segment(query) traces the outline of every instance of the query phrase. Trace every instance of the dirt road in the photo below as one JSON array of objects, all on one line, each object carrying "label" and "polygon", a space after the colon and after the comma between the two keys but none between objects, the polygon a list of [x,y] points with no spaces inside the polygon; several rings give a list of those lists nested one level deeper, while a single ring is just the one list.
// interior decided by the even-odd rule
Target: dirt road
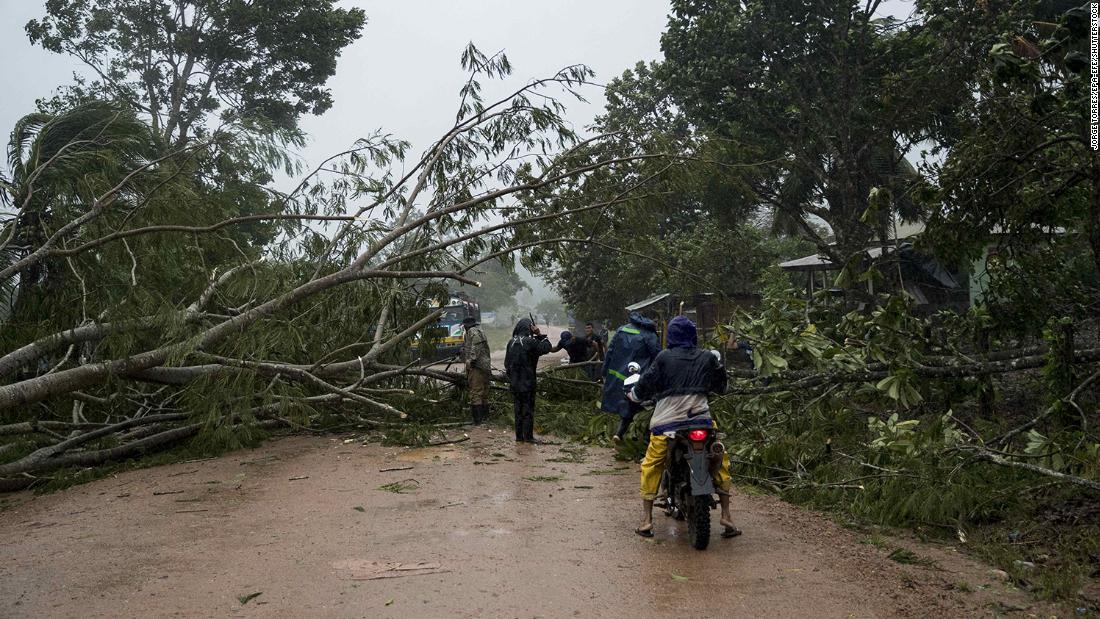
[{"label": "dirt road", "polygon": [[[746,535],[729,541],[716,538],[704,553],[691,549],[680,526],[658,515],[656,539],[648,541],[631,533],[637,519],[636,466],[615,462],[607,450],[513,444],[502,431],[477,428],[466,443],[412,450],[320,437],[291,437],[221,458],[129,472],[46,496],[13,495],[0,513],[0,617],[656,617],[867,617],[988,616],[1012,609],[1052,615],[948,548],[914,548],[936,566],[901,565],[886,558],[887,549],[859,542],[866,537],[769,497],[736,495],[735,516]],[[381,488],[397,483],[402,494]]]}]

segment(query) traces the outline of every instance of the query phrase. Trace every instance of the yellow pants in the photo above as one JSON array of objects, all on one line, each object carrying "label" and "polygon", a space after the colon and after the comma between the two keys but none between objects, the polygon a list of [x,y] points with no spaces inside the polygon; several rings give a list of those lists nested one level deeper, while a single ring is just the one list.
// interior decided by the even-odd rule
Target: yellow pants
[{"label": "yellow pants", "polygon": [[[665,467],[668,443],[668,437],[661,435],[651,435],[645,456],[641,466],[640,492],[644,500],[655,500],[658,494],[661,477]],[[716,472],[714,481],[716,490],[719,494],[729,495],[731,487],[730,463],[728,454],[724,453],[721,465]]]}]

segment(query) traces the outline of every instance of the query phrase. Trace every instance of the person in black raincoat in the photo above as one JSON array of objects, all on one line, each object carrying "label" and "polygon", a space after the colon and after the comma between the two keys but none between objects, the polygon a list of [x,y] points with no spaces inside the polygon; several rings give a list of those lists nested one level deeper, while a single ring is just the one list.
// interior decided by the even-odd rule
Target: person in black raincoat
[{"label": "person in black raincoat", "polygon": [[623,382],[627,376],[627,365],[632,362],[638,363],[643,373],[660,351],[660,345],[657,337],[655,322],[636,312],[631,312],[628,324],[619,327],[609,344],[602,369],[604,383],[601,411],[620,415],[620,423],[613,438],[617,441],[622,440],[634,417],[641,409],[640,405],[629,401],[624,395]]},{"label": "person in black raincoat", "polygon": [[514,401],[515,433],[517,442],[538,442],[533,435],[533,421],[535,401],[537,358],[550,352],[552,347],[546,337],[530,319],[522,318],[516,325],[506,349],[505,370]]}]

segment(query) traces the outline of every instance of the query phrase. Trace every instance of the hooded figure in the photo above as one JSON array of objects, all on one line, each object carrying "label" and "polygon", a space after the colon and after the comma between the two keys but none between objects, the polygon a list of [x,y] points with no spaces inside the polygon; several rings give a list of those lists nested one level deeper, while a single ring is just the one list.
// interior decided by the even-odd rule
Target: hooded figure
[{"label": "hooded figure", "polygon": [[604,384],[601,411],[619,415],[621,419],[619,427],[615,435],[616,440],[620,440],[641,407],[629,401],[624,395],[623,382],[627,376],[627,366],[632,362],[638,363],[643,373],[660,351],[660,347],[656,332],[656,326],[653,321],[636,312],[630,312],[629,323],[620,327],[616,332],[609,345],[602,369]]},{"label": "hooded figure", "polygon": [[[701,400],[685,403],[687,408],[697,405],[709,412],[705,396],[709,393],[725,393],[728,385],[728,377],[718,355],[713,351],[698,348],[696,325],[689,319],[679,315],[667,325],[667,350],[662,351],[650,368],[645,371],[633,390],[640,400],[662,400],[671,396],[699,396]],[[659,402],[652,415],[650,428],[653,433],[660,433],[676,429],[694,415],[682,416],[682,409],[670,410]],[[663,418],[666,411],[671,415],[667,420]]]},{"label": "hooded figure", "polygon": [[538,357],[550,353],[551,343],[538,330],[529,318],[522,318],[516,325],[506,349],[505,370],[514,401],[515,413],[515,430],[517,442],[536,442],[533,436],[533,420]]},{"label": "hooded figure", "polygon": [[[716,351],[698,349],[696,325],[686,317],[678,316],[669,323],[667,329],[667,349],[661,352],[633,388],[633,394],[640,401],[654,400],[655,404],[649,427],[651,437],[640,470],[640,488],[643,501],[644,521],[634,532],[645,537],[653,537],[652,522],[652,506],[660,490],[660,481],[667,459],[668,439],[663,433],[688,428],[714,426],[707,397],[711,393],[726,393],[728,377]],[[721,464],[714,471],[714,483],[720,500],[722,537],[733,537],[741,533],[733,524],[730,509],[730,496],[731,480],[728,454],[723,454]]]}]

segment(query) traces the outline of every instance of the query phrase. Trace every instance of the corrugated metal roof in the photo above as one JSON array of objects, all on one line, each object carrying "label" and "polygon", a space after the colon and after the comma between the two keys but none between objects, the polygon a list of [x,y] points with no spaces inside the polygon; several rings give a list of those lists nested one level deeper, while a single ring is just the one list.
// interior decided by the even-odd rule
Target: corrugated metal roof
[{"label": "corrugated metal roof", "polygon": [[671,293],[664,293],[648,299],[647,299],[625,307],[626,311],[635,311],[643,309],[666,299],[671,296]]},{"label": "corrugated metal roof", "polygon": [[[827,257],[819,254],[812,255],[780,263],[779,267],[786,270],[827,270],[835,267],[834,263]],[[884,252],[893,251],[895,247],[871,247],[865,251],[872,259],[881,256]]]},{"label": "corrugated metal roof", "polygon": [[818,254],[808,256],[780,263],[778,267],[788,270],[812,270],[823,267],[832,266],[833,263],[826,257]]}]

